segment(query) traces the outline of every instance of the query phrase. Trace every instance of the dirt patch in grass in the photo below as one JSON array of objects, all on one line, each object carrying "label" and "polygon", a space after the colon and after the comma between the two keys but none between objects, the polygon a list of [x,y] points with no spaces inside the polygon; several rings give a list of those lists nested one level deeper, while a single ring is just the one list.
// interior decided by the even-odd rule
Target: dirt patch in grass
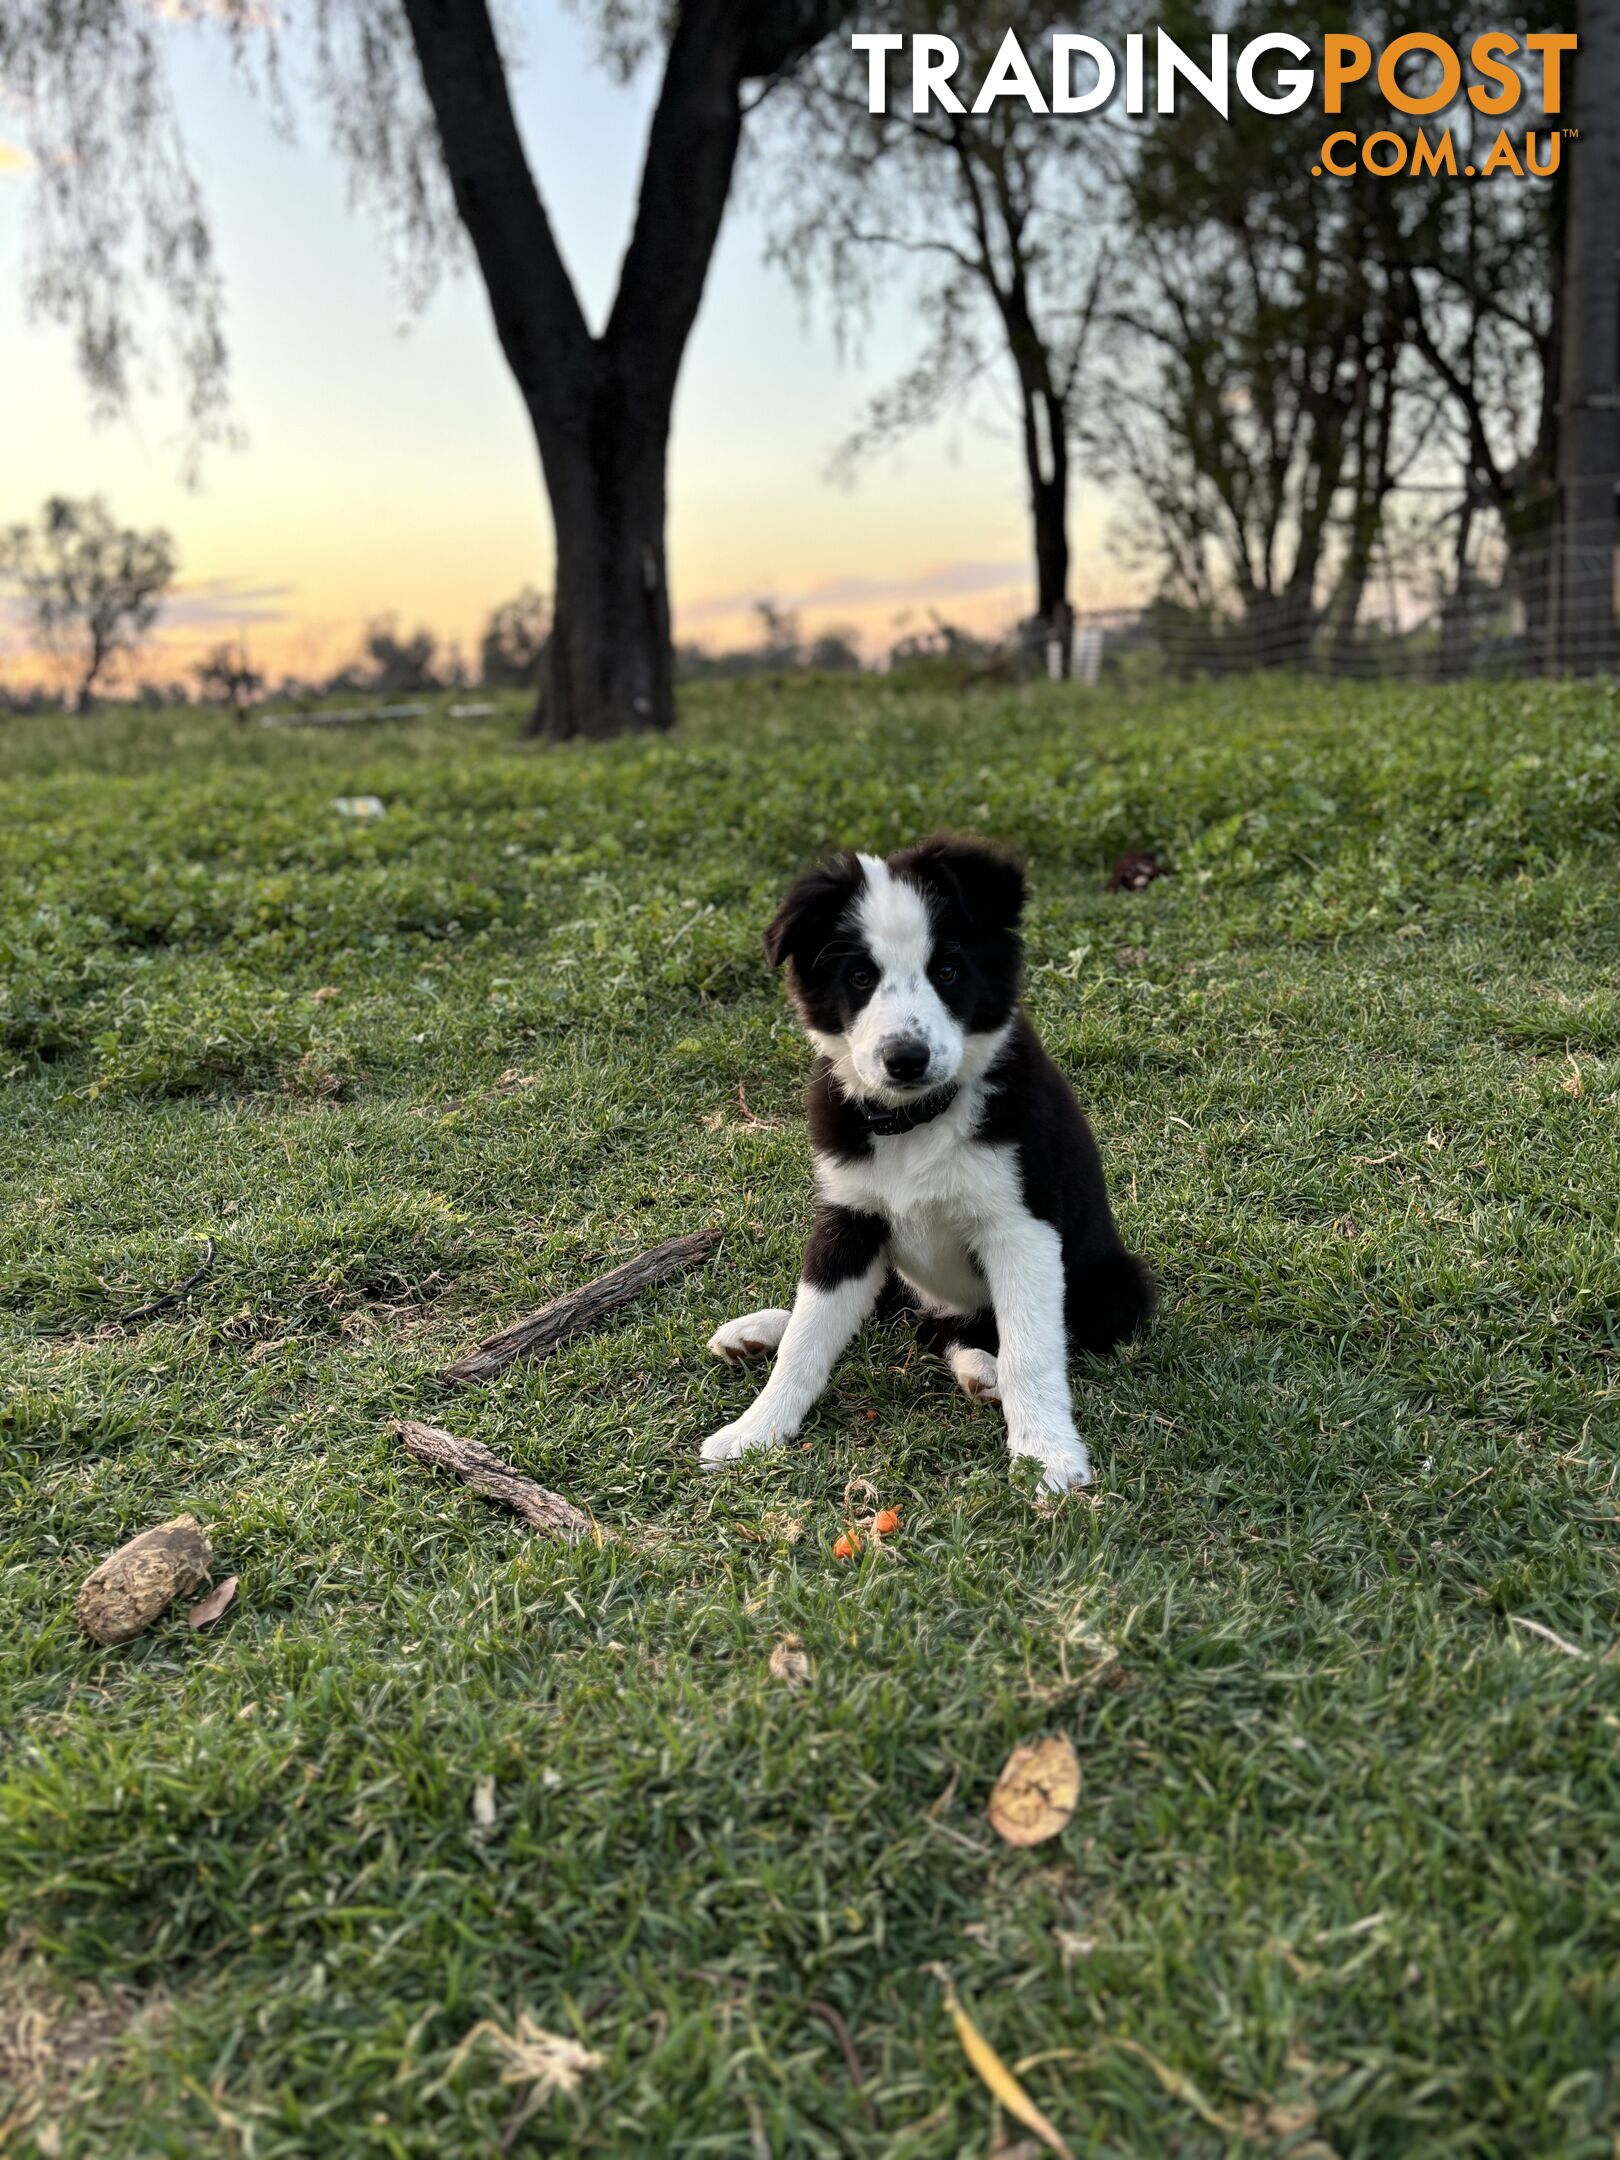
[{"label": "dirt patch in grass", "polygon": [[58,2146],[51,2119],[72,2101],[77,2090],[103,2065],[122,2052],[138,2031],[148,2029],[166,2013],[168,1999],[159,1992],[144,1994],[122,1988],[105,1992],[85,1984],[67,1994],[47,1977],[37,1962],[14,1953],[0,1961],[0,2093],[7,2107],[0,2119],[0,2154],[12,2149],[24,2131],[32,2130],[36,2149],[47,2155]]}]

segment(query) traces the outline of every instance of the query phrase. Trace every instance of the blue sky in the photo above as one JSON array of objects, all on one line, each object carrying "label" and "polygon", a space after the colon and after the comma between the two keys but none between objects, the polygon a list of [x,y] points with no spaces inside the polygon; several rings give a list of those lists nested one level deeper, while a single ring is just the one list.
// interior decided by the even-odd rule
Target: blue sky
[{"label": "blue sky", "polygon": [[[7,357],[0,415],[0,524],[30,515],[47,493],[103,493],[127,522],[169,525],[180,543],[184,582],[165,624],[163,660],[180,666],[203,645],[242,627],[267,665],[312,673],[349,656],[368,617],[390,610],[470,646],[489,607],[525,583],[550,584],[551,539],[531,438],[469,270],[446,277],[424,314],[409,315],[372,216],[354,206],[317,112],[301,110],[298,143],[284,144],[207,33],[173,29],[175,85],[228,277],[235,400],[246,447],[210,455],[198,490],[184,487],[175,410],[161,392],[143,395],[126,419],[95,427],[63,333],[28,321],[21,296],[29,176],[0,170],[0,351]],[[1005,625],[1029,604],[1023,495],[1013,433],[995,401],[916,437],[849,487],[827,478],[827,458],[869,394],[909,360],[913,348],[903,303],[879,312],[857,363],[838,358],[826,319],[806,318],[782,276],[764,265],[764,232],[743,178],[728,215],[678,396],[671,474],[671,572],[678,634],[716,645],[747,640],[753,599],[798,607],[809,627],[848,622],[874,652],[933,605],[980,628]],[[623,88],[598,67],[587,26],[558,0],[527,0],[517,94],[527,143],[557,232],[593,322],[606,310],[629,225],[654,74]],[[1101,557],[1099,506],[1082,501],[1074,530],[1083,599],[1116,598],[1122,582]],[[21,671],[21,638],[14,625],[0,664]]]}]

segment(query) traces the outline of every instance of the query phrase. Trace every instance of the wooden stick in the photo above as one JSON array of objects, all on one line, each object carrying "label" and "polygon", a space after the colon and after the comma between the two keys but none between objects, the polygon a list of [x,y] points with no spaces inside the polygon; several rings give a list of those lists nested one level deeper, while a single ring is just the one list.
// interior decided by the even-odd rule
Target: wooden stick
[{"label": "wooden stick", "polygon": [[593,1531],[591,1518],[560,1495],[524,1476],[481,1443],[414,1420],[399,1420],[395,1428],[408,1452],[424,1463],[451,1473],[489,1500],[508,1507],[535,1528],[551,1532],[571,1542]]},{"label": "wooden stick", "polygon": [[486,1382],[519,1358],[542,1359],[657,1282],[706,1259],[720,1242],[721,1230],[709,1229],[666,1242],[514,1322],[484,1340],[440,1375],[443,1380],[461,1385]]}]

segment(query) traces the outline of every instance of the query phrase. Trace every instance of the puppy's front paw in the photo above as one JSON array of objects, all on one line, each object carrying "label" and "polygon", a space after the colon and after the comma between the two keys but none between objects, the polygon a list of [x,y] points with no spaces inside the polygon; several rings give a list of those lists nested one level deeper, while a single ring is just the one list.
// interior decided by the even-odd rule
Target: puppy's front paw
[{"label": "puppy's front paw", "polygon": [[729,1364],[772,1355],[779,1346],[791,1315],[784,1309],[767,1309],[726,1322],[710,1337],[707,1346],[711,1353]]},{"label": "puppy's front paw", "polygon": [[700,1453],[702,1464],[708,1468],[716,1468],[755,1450],[779,1445],[786,1435],[780,1435],[771,1427],[751,1420],[746,1415],[710,1435],[702,1442]]},{"label": "puppy's front paw", "polygon": [[1089,1452],[1076,1434],[1046,1437],[1024,1436],[1016,1440],[1009,1439],[1009,1452],[1015,1459],[1032,1456],[1041,1466],[1040,1491],[1045,1494],[1059,1494],[1088,1484],[1093,1480]]}]

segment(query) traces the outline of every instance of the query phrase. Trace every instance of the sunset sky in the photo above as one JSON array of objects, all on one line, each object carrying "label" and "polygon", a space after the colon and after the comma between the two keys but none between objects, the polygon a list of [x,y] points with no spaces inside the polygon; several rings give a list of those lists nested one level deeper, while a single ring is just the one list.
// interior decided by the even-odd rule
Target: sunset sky
[{"label": "sunset sky", "polygon": [[[64,333],[28,320],[22,297],[31,180],[15,155],[0,158],[0,524],[31,516],[48,493],[103,493],[122,521],[169,526],[179,542],[183,578],[145,673],[172,673],[217,639],[244,630],[257,663],[274,671],[325,672],[352,654],[366,619],[390,611],[473,648],[488,608],[527,582],[550,586],[550,530],[528,428],[470,272],[452,274],[420,317],[408,313],[369,214],[353,207],[317,112],[304,115],[297,145],[281,142],[208,33],[172,28],[178,98],[210,204],[229,291],[235,403],[247,446],[210,454],[198,490],[185,488],[175,406],[161,394],[144,396],[126,419],[96,427]],[[934,604],[975,627],[1002,627],[1030,606],[1022,493],[1009,409],[994,397],[882,459],[852,489],[827,477],[828,457],[870,393],[913,356],[907,309],[895,304],[875,323],[858,362],[839,358],[826,320],[807,320],[783,277],[763,263],[764,231],[744,177],[735,194],[683,375],[673,443],[671,561],[678,636],[717,645],[748,642],[756,598],[799,609],[807,628],[848,623],[876,653]],[[555,224],[593,320],[601,321],[626,237],[654,75],[623,89],[601,70],[580,16],[557,0],[531,0],[518,92],[525,135]],[[1075,526],[1078,601],[1117,599],[1123,581],[1102,555],[1100,505],[1082,497]],[[15,605],[0,626],[0,670],[15,679],[31,672]],[[0,139],[20,137],[0,106]]]}]

